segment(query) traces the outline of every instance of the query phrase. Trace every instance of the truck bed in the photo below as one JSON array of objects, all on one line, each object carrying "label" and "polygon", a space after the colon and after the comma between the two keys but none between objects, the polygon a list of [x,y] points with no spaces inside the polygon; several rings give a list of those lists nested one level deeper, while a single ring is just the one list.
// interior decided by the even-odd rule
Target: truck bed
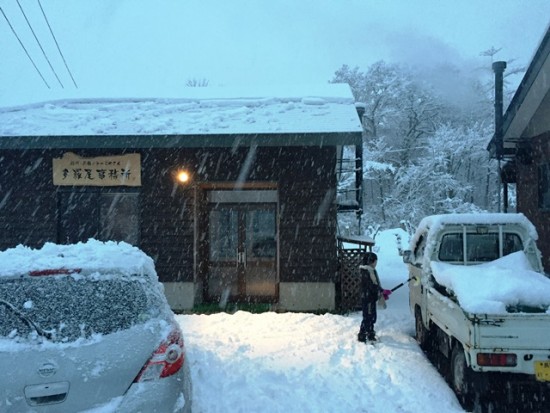
[{"label": "truck bed", "polygon": [[[539,362],[550,362],[550,313],[513,313],[493,315],[487,314],[472,314],[464,312],[456,302],[431,287],[428,291],[429,297],[429,310],[432,321],[440,328],[452,337],[460,341],[469,356],[469,365],[476,371],[503,371],[535,375],[535,364]],[[496,367],[478,366],[477,361],[477,354],[485,352],[492,353],[514,353],[517,357],[517,365],[513,367]]]}]

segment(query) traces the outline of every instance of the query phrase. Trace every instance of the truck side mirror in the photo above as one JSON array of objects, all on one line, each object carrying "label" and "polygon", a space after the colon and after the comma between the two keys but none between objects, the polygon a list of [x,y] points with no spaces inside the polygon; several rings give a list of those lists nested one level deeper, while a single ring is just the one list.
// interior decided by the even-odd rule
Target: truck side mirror
[{"label": "truck side mirror", "polygon": [[403,259],[403,262],[406,264],[411,264],[413,261],[413,252],[410,250],[405,250],[402,255]]}]

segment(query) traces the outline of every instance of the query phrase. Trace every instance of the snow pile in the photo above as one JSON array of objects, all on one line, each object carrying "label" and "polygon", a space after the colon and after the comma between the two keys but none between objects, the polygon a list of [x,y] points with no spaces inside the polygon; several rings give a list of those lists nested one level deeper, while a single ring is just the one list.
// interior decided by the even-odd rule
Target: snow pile
[{"label": "snow pile", "polygon": [[91,239],[86,242],[69,245],[62,245],[47,243],[40,249],[33,249],[22,245],[0,252],[0,276],[12,276],[36,271],[58,269],[74,270],[79,269],[83,272],[89,272],[115,269],[118,273],[126,275],[139,274],[145,274],[156,277],[156,273],[153,260],[139,249],[125,242],[115,242],[111,241],[103,242]]},{"label": "snow pile", "polygon": [[477,265],[466,266],[432,261],[431,266],[434,277],[438,283],[454,292],[462,308],[471,313],[501,314],[506,313],[506,306],[527,305],[534,307],[550,307],[550,279],[540,273],[533,270],[524,252],[520,251],[491,262]]},{"label": "snow pile", "polygon": [[312,413],[327,412],[387,412],[398,413],[463,412],[451,390],[420,350],[412,337],[413,325],[409,314],[388,310],[380,312],[377,327],[380,343],[373,346],[357,342],[357,332],[361,319],[359,312],[349,316],[301,314],[289,313],[285,314],[267,313],[258,315],[240,311],[234,314],[198,315],[181,315],[176,317],[186,336],[187,359],[190,365],[193,382],[193,411],[198,413],[253,412],[271,413],[288,412]]}]

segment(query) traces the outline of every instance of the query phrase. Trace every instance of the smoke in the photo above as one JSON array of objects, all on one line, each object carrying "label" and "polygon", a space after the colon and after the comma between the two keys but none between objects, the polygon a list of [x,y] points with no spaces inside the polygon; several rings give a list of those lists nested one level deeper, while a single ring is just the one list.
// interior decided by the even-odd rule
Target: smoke
[{"label": "smoke", "polygon": [[[465,57],[452,45],[438,38],[411,31],[401,31],[387,35],[387,42],[390,48],[390,60],[405,65],[411,69],[418,79],[432,86],[442,98],[455,105],[466,106],[479,100],[479,91],[473,87],[477,84],[485,84],[491,80],[492,73],[491,64],[491,58],[487,56]],[[491,46],[480,44],[480,52]]]}]

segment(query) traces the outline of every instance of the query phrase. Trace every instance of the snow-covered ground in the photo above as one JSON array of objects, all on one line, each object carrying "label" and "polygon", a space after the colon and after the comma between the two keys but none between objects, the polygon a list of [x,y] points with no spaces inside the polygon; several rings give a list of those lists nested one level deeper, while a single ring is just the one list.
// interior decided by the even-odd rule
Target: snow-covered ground
[{"label": "snow-covered ground", "polygon": [[[356,340],[361,317],[359,311],[348,315],[297,313],[275,313],[253,314],[243,311],[210,315],[176,315],[186,340],[187,356],[193,383],[194,413],[236,412],[287,413],[297,412],[440,413],[464,412],[451,390],[414,341],[414,320],[408,309],[408,283],[391,294],[387,310],[380,310],[376,328],[380,341],[374,345],[361,343]],[[533,271],[521,251],[492,262],[461,269],[459,278],[453,265],[440,263],[435,274],[443,284],[455,291],[459,300],[475,296],[474,302],[465,301],[463,305],[475,305],[488,311],[499,303],[513,303],[513,299],[547,306],[550,292],[550,280]],[[37,252],[21,246],[0,253],[0,277],[47,268],[75,268],[100,270],[105,267],[116,266],[128,274],[145,269],[153,275],[153,260],[129,244],[91,240],[74,246],[48,244]],[[377,268],[384,288],[389,289],[407,281],[407,269],[398,253],[398,240],[407,249],[409,237],[399,228],[378,233],[375,249],[379,257]],[[94,413],[112,412],[119,401],[114,400],[109,404],[93,409]],[[498,270],[503,266],[508,282],[494,282]],[[521,269],[523,276],[520,285],[509,268]],[[7,349],[10,343],[4,340],[0,347]],[[81,256],[93,257],[83,264]],[[490,288],[482,288],[488,282],[495,284]],[[29,301],[24,308],[33,306]]]},{"label": "snow-covered ground", "polygon": [[[373,346],[357,342],[356,338],[361,318],[360,312],[346,315],[295,313],[275,313],[253,314],[240,311],[233,314],[223,313],[212,315],[178,315],[177,318],[185,334],[188,360],[193,380],[194,413],[233,412],[296,412],[441,413],[464,412],[455,396],[444,380],[423,354],[414,340],[414,321],[408,310],[408,288],[406,284],[390,297],[387,310],[379,311],[376,329],[381,341]],[[382,232],[375,238],[379,257],[378,270],[384,288],[392,288],[407,279],[407,269],[398,253],[396,233],[402,237],[406,248],[406,233],[397,229]]]}]

